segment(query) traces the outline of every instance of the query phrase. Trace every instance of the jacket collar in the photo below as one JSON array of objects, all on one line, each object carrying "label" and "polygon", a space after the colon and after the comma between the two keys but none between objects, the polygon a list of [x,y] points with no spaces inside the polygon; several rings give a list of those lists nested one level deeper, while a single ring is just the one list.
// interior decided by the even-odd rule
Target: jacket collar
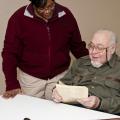
[{"label": "jacket collar", "polygon": [[111,56],[113,57],[109,60],[111,61],[108,61],[108,62],[111,67],[115,67],[114,66],[118,57],[116,53],[115,53]]},{"label": "jacket collar", "polygon": [[28,4],[30,5],[26,6],[24,13],[24,17],[25,16],[32,18],[34,17],[34,12],[32,4]]},{"label": "jacket collar", "polygon": [[[65,14],[66,16],[66,12],[62,9],[61,8],[56,2],[55,4],[55,10],[53,14],[53,17],[50,19],[59,18],[60,18],[64,16]],[[34,10],[32,4],[28,4],[30,5],[26,6],[24,13],[24,16],[31,17],[29,18],[34,18],[35,17]]]}]

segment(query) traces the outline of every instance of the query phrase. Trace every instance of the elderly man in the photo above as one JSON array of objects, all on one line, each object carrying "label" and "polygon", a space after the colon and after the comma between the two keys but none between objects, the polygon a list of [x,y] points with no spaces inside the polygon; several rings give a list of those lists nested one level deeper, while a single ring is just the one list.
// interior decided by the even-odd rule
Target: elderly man
[{"label": "elderly man", "polygon": [[[120,57],[117,56],[115,52],[116,48],[116,38],[115,34],[111,31],[107,30],[99,30],[94,34],[93,38],[90,42],[88,46],[89,52],[89,56],[86,56],[79,59],[75,62],[69,71],[64,78],[63,77],[60,81],[65,84],[70,85],[86,86],[89,90],[89,97],[82,99],[78,99],[77,102],[87,108],[94,109],[111,113],[116,114],[120,114]],[[56,89],[53,90],[53,94],[52,96],[54,101],[58,102],[62,102],[62,98]]]}]

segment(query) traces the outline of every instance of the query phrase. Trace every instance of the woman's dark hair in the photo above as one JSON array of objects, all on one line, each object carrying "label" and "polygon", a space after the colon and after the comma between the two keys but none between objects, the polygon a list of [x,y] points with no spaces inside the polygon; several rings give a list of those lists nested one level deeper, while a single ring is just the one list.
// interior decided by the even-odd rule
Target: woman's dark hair
[{"label": "woman's dark hair", "polygon": [[30,0],[32,4],[36,6],[37,7],[38,7],[45,8],[43,7],[47,4],[47,0]]}]

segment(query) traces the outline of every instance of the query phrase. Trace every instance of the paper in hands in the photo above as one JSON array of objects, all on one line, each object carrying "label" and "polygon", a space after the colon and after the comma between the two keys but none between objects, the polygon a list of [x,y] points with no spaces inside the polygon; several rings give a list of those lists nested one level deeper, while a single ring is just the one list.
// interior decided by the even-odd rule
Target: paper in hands
[{"label": "paper in hands", "polygon": [[83,98],[87,98],[88,96],[88,88],[84,86],[78,86],[64,85],[56,84],[56,88],[59,94],[62,98],[62,102],[67,103],[77,103],[77,99]]}]

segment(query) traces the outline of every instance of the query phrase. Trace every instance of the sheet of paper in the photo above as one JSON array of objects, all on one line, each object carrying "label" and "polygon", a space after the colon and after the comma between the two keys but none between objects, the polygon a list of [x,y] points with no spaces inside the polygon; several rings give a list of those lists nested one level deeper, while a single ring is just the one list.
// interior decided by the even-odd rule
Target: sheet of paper
[{"label": "sheet of paper", "polygon": [[88,88],[84,86],[76,86],[64,85],[56,84],[56,88],[61,97],[63,98],[63,102],[68,103],[76,103],[77,101],[77,99],[84,98],[88,97]]}]

